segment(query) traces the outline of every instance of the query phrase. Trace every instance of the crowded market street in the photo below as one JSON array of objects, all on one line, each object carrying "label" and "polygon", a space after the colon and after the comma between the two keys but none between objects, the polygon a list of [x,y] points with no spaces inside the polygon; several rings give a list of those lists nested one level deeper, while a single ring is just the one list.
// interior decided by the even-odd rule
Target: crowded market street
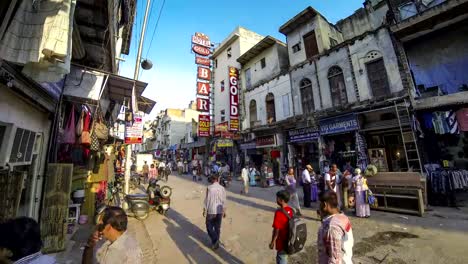
[{"label": "crowded market street", "polygon": [[[203,204],[206,188],[206,179],[201,182],[193,182],[191,175],[176,176],[171,175],[167,184],[173,188],[171,208],[165,217],[155,212],[151,213],[149,218],[142,222],[130,218],[130,230],[139,241],[145,255],[145,263],[274,263],[275,252],[268,248],[274,211],[276,211],[275,194],[281,187],[260,188],[256,187],[251,188],[248,196],[238,194],[241,188],[241,183],[235,180],[228,189],[227,215],[222,224],[221,239],[222,247],[216,251],[211,249],[202,214]],[[355,263],[371,264],[376,263],[443,263],[460,264],[468,262],[468,257],[464,252],[464,245],[468,243],[468,219],[465,212],[454,209],[436,208],[422,217],[373,211],[371,218],[365,219],[351,217],[355,241],[353,251]],[[320,224],[314,210],[303,210],[303,216],[307,223],[308,233],[306,249],[290,258],[292,263],[315,263],[317,251],[316,245],[317,231]],[[80,246],[76,245],[74,251],[62,252],[63,259],[59,262],[69,264],[80,263],[81,253]],[[353,215],[350,210],[347,215]],[[318,205],[313,203],[314,208]]]}]

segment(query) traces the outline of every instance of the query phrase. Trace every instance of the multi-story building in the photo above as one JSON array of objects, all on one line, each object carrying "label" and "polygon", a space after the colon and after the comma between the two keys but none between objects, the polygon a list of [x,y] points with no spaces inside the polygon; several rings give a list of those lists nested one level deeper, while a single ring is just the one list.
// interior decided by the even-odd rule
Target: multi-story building
[{"label": "multi-story building", "polygon": [[399,50],[394,48],[395,44],[387,27],[386,16],[388,9],[384,1],[368,1],[351,16],[339,21],[334,26],[310,6],[279,28],[286,37],[290,64],[290,75],[296,128],[287,132],[286,140],[289,145],[289,163],[302,167],[308,162],[319,168],[319,162],[326,161],[336,163],[341,167],[346,161],[363,166],[369,161],[378,167],[380,171],[400,171],[409,169],[420,170],[419,158],[410,124],[410,120],[406,100],[410,86],[405,78],[400,77],[404,71]]},{"label": "multi-story building", "polygon": [[430,191],[429,202],[434,205],[449,205],[456,206],[456,192],[452,190],[442,194],[436,189],[429,188],[437,181],[437,177],[441,173],[434,173],[428,168],[434,168],[438,166],[443,168],[450,167],[449,172],[455,182],[460,175],[455,171],[467,168],[463,165],[468,151],[467,143],[468,97],[468,21],[467,15],[468,1],[464,0],[423,1],[409,0],[388,0],[390,8],[388,15],[388,21],[402,60],[403,76],[411,87],[410,92],[414,112],[418,130],[418,140],[424,164],[437,164],[426,168],[433,181],[429,181],[428,187]]},{"label": "multi-story building", "polygon": [[[229,67],[234,67],[240,70],[241,66],[237,59],[265,37],[242,27],[238,27],[217,47],[216,47],[212,55],[213,65],[213,87],[212,110],[214,126],[223,123],[229,127],[230,117],[230,100]],[[237,155],[237,151],[230,147],[220,147],[222,148],[217,148],[216,159],[228,162],[231,166],[236,165],[233,162],[233,157]],[[212,146],[216,143],[210,142]],[[234,170],[238,170],[237,166]]]},{"label": "multi-story building", "polygon": [[[265,161],[269,161],[278,165],[282,161],[281,156],[283,144],[283,137],[281,125],[286,119],[293,116],[293,108],[291,98],[291,91],[290,80],[288,72],[289,67],[289,63],[286,44],[268,35],[236,60],[243,66],[241,70],[242,92],[242,104],[241,111],[242,129],[247,141],[240,145],[248,162],[250,161],[259,166]],[[274,172],[275,176],[279,176],[280,172],[278,166]]]}]

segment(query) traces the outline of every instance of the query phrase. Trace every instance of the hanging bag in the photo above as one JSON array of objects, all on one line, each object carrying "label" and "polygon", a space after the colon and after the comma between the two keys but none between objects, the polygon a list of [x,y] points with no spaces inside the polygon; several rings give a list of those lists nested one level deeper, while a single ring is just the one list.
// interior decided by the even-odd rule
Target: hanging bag
[{"label": "hanging bag", "polygon": [[83,120],[84,116],[85,112],[84,114],[83,108],[80,115],[80,117],[76,126],[76,136],[79,137],[82,135],[83,129]]},{"label": "hanging bag", "polygon": [[67,125],[64,132],[63,141],[62,143],[69,144],[75,144],[76,137],[75,134],[75,109],[73,104],[72,107],[67,124]]},{"label": "hanging bag", "polygon": [[90,113],[86,111],[83,111],[82,115],[82,119],[84,119],[82,124],[83,126],[83,130],[81,134],[80,141],[81,144],[86,145],[90,145],[91,143],[91,138],[89,126],[90,124]]},{"label": "hanging bag", "polygon": [[95,131],[95,126],[96,122],[94,120],[91,130],[91,140],[90,149],[93,151],[99,151],[100,149],[100,143]]},{"label": "hanging bag", "polygon": [[97,120],[94,124],[94,131],[98,139],[105,140],[109,139],[108,138],[109,130],[105,123],[103,122],[102,117],[101,111],[99,109],[99,114]]}]

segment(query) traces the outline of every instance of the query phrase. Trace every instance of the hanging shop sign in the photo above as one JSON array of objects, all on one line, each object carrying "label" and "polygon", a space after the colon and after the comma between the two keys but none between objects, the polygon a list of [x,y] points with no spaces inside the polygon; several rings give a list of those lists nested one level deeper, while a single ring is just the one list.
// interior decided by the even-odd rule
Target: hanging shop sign
[{"label": "hanging shop sign", "polygon": [[230,87],[229,85],[230,99],[230,130],[233,131],[239,131],[239,85],[238,87],[239,72],[237,68],[233,67],[229,67],[229,81]]},{"label": "hanging shop sign", "polygon": [[197,111],[204,112],[209,112],[210,108],[210,103],[209,99],[199,98],[197,98]]},{"label": "hanging shop sign", "polygon": [[211,47],[211,43],[209,37],[206,35],[202,33],[196,32],[198,33],[194,33],[196,34],[192,36],[192,43],[198,45],[210,48]]},{"label": "hanging shop sign", "polygon": [[288,131],[287,138],[288,142],[292,143],[305,142],[316,140],[319,138],[320,134],[315,128],[307,127],[303,128],[291,130]]},{"label": "hanging shop sign", "polygon": [[229,131],[228,124],[227,120],[226,122],[224,122],[220,123],[215,126],[215,132],[225,132]]},{"label": "hanging shop sign", "polygon": [[229,147],[233,147],[233,141],[230,139],[218,139],[217,142],[217,147],[224,148]]},{"label": "hanging shop sign", "polygon": [[209,68],[201,67],[199,65],[197,73],[198,71],[197,77],[198,79],[210,81],[211,79],[211,70]]},{"label": "hanging shop sign", "polygon": [[208,115],[199,114],[198,125],[198,136],[201,137],[209,137],[210,135],[210,116]]},{"label": "hanging shop sign", "polygon": [[201,65],[209,67],[211,66],[211,60],[208,58],[207,58],[196,56],[195,61],[195,62],[197,65]]},{"label": "hanging shop sign", "polygon": [[256,147],[274,146],[276,143],[276,139],[275,135],[268,135],[270,136],[265,136],[257,137],[255,143],[256,141]]},{"label": "hanging shop sign", "polygon": [[208,48],[202,46],[196,45],[195,44],[192,48],[193,51],[197,54],[203,56],[207,56],[211,54],[211,50]]},{"label": "hanging shop sign", "polygon": [[256,142],[254,141],[249,142],[240,144],[240,149],[242,150],[255,149],[256,147]]},{"label": "hanging shop sign", "polygon": [[359,128],[359,123],[356,114],[352,113],[354,114],[350,114],[342,116],[320,120],[319,125],[320,123],[320,134],[323,135],[334,134],[352,131],[358,130]]},{"label": "hanging shop sign", "polygon": [[209,96],[211,89],[211,85],[209,83],[203,82],[197,82],[197,95],[208,96]]},{"label": "hanging shop sign", "polygon": [[133,123],[128,123],[125,128],[125,144],[140,144],[144,142],[142,142],[143,136],[143,119],[141,115],[137,114],[134,115]]}]

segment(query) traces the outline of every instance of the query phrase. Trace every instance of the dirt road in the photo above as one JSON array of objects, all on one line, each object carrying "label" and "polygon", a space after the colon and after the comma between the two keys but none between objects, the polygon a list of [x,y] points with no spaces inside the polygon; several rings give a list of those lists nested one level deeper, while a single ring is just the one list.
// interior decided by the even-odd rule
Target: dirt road
[{"label": "dirt road", "polygon": [[[191,176],[170,176],[168,184],[174,188],[171,209],[166,218],[154,212],[144,223],[155,248],[156,263],[273,263],[275,252],[268,249],[268,245],[271,235],[271,228],[273,213],[276,208],[275,194],[280,187],[264,188],[251,188],[249,196],[239,195],[240,185],[237,181],[228,189],[228,202],[227,217],[223,220],[221,240],[225,246],[216,251],[210,249],[202,212],[206,181],[202,182],[193,182]],[[468,245],[468,216],[462,215],[450,218],[433,213],[424,218],[373,211],[370,219],[351,218],[355,237],[354,256],[355,263],[468,263],[468,257],[465,253]],[[291,263],[316,263],[316,236],[319,223],[313,210],[304,210],[305,219],[307,220],[309,237],[306,250],[292,257]]]}]

